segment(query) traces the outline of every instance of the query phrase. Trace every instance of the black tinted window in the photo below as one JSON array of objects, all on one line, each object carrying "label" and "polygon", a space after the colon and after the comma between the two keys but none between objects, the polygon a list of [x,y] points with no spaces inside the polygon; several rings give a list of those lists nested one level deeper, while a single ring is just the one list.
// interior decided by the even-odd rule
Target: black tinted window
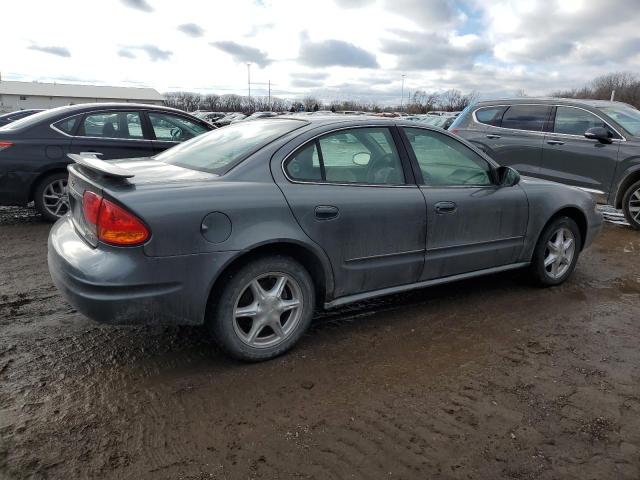
[{"label": "black tinted window", "polygon": [[318,152],[316,142],[312,142],[305,147],[296,152],[295,155],[288,160],[285,167],[287,173],[293,180],[308,181],[322,181],[322,175]]},{"label": "black tinted window", "polygon": [[548,118],[551,106],[542,105],[515,105],[508,108],[503,117],[501,126],[505,128],[534,131],[542,131]]},{"label": "black tinted window", "polygon": [[79,120],[81,116],[76,116],[69,118],[65,119],[54,124],[57,129],[69,135],[73,135]]},{"label": "black tinted window", "polygon": [[502,119],[503,114],[507,107],[503,106],[497,106],[493,107],[486,107],[478,109],[475,113],[478,122],[485,124],[496,126],[500,126]]}]

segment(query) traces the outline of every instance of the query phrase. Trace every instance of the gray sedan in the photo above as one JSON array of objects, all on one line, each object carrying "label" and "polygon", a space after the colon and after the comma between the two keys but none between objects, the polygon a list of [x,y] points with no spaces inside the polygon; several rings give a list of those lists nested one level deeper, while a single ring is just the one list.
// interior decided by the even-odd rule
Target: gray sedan
[{"label": "gray sedan", "polygon": [[539,285],[559,285],[572,274],[581,251],[591,243],[603,222],[590,195],[573,187],[520,176],[514,169],[500,166],[472,145],[439,129],[395,119],[332,116],[260,120],[240,123],[205,134],[151,158],[108,161],[72,155],[76,163],[69,167],[70,213],[55,224],[49,236],[49,267],[54,282],[78,310],[94,320],[116,324],[147,323],[204,324],[224,350],[236,358],[252,361],[269,359],[290,349],[305,332],[316,309],[330,308],[372,297],[525,267]]}]

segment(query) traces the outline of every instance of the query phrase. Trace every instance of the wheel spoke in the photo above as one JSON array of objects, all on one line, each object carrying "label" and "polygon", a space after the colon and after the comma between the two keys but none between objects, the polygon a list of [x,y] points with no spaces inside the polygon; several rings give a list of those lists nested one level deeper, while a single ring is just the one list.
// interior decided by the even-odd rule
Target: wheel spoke
[{"label": "wheel spoke", "polygon": [[547,257],[544,262],[544,266],[547,267],[556,261],[558,257],[555,255],[552,254],[548,256]]},{"label": "wheel spoke", "polygon": [[264,299],[266,295],[266,292],[260,284],[257,279],[256,279],[251,282],[250,287],[253,295],[256,300]]},{"label": "wheel spoke", "polygon": [[281,311],[284,312],[290,310],[291,310],[300,306],[300,302],[299,300],[294,298],[295,299],[287,300],[282,300],[279,305]]},{"label": "wheel spoke", "polygon": [[563,245],[563,247],[565,251],[572,247],[573,243],[573,239],[571,238],[567,238],[569,239],[566,239]]},{"label": "wheel spoke", "polygon": [[554,242],[550,241],[549,241],[547,245],[547,246],[551,252],[556,252],[558,251],[558,247]]},{"label": "wheel spoke", "polygon": [[264,328],[264,324],[260,323],[261,322],[254,321],[249,332],[246,337],[248,342],[253,343],[257,338],[259,334],[262,330]]},{"label": "wheel spoke", "polygon": [[282,338],[285,336],[282,326],[280,322],[276,320],[271,323],[270,326],[274,333],[277,337]]},{"label": "wheel spoke", "polygon": [[274,286],[270,291],[269,293],[277,298],[281,297],[287,282],[287,278],[283,276],[279,276],[281,277],[278,277]]},{"label": "wheel spoke", "polygon": [[253,302],[252,304],[242,307],[240,307],[236,308],[235,312],[235,316],[238,317],[253,317],[257,315],[258,311],[257,302]]}]

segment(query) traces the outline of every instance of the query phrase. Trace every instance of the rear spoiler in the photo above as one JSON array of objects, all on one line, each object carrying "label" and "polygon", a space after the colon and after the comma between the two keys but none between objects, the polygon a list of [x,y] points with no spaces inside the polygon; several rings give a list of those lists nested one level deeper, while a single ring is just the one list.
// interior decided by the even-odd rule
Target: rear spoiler
[{"label": "rear spoiler", "polygon": [[67,156],[76,163],[103,176],[119,178],[130,178],[135,176],[135,174],[128,170],[95,157],[76,154],[68,154]]}]

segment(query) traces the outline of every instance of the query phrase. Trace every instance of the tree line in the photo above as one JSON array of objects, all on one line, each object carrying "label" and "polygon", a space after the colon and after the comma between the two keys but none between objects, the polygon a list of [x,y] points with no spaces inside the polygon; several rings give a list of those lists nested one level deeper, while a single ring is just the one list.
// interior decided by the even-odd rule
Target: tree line
[{"label": "tree line", "polygon": [[627,103],[637,108],[640,108],[640,76],[629,72],[617,72],[604,75],[596,78],[583,87],[574,89],[557,91],[552,94],[553,97],[584,99],[593,99],[610,100],[613,91],[615,91],[614,100]]},{"label": "tree line", "polygon": [[435,110],[458,111],[463,109],[477,98],[476,93],[464,94],[457,90],[449,90],[442,92],[429,92],[418,90],[413,93],[409,92],[406,99],[402,105],[382,106],[378,103],[355,100],[337,100],[325,102],[315,96],[307,96],[297,100],[290,100],[277,97],[247,96],[232,94],[219,95],[215,94],[201,94],[190,92],[170,92],[165,94],[165,105],[190,112],[198,110],[228,112],[237,112],[250,113],[258,111],[307,111],[320,110],[343,111],[347,110],[372,112],[376,113],[402,111],[413,114],[424,113]]}]

